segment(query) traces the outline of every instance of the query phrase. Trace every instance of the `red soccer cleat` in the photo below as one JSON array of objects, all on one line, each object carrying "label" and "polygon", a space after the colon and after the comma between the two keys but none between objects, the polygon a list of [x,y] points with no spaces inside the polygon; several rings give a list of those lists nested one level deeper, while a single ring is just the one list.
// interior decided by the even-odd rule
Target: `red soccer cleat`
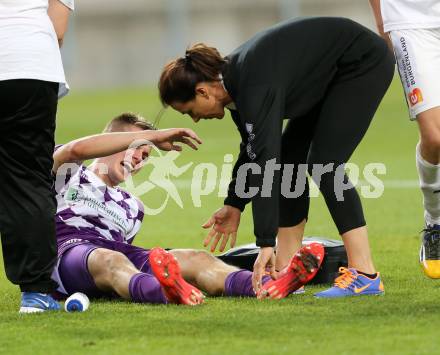
[{"label": "red soccer cleat", "polygon": [[273,299],[281,299],[286,297],[291,293],[300,288],[311,280],[312,280],[318,271],[324,257],[324,249],[322,245],[318,243],[312,243],[302,247],[292,258],[289,264],[280,274],[279,278],[276,280],[271,280],[264,284],[261,290],[257,295],[258,299],[270,298]]},{"label": "red soccer cleat", "polygon": [[150,264],[154,275],[160,283],[167,299],[170,303],[190,305],[194,306],[203,303],[205,298],[201,291],[184,280],[181,274],[180,267],[175,257],[170,253],[161,248],[153,248],[150,253],[149,258]]}]

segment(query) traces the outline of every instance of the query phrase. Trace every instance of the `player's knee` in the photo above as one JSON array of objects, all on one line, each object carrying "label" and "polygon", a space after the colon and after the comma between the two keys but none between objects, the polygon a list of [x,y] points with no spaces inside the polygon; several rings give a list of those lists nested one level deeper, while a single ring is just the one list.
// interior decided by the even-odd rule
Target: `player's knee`
[{"label": "player's knee", "polygon": [[420,143],[423,151],[428,151],[439,152],[440,150],[440,129],[436,130],[435,130],[427,132],[422,135],[421,136],[421,141]]},{"label": "player's knee", "polygon": [[440,108],[436,108],[429,110],[425,111],[417,115],[417,120],[420,130],[420,136],[421,144],[425,150],[435,149],[438,150],[440,149]]},{"label": "player's knee", "polygon": [[191,253],[191,258],[192,260],[196,260],[198,263],[205,264],[217,261],[217,259],[211,254],[206,251],[202,250],[192,250]]},{"label": "player's knee", "polygon": [[92,275],[95,281],[96,282],[103,283],[107,285],[112,285],[117,277],[118,271],[121,267],[127,260],[126,256],[119,252],[102,248],[98,248],[92,252],[92,253],[89,257],[89,268],[92,272]]},{"label": "player's knee", "polygon": [[308,165],[308,172],[311,177],[320,189],[322,184],[325,188],[325,186],[333,183],[336,172],[339,164],[333,162],[323,163],[314,163],[317,161],[325,161],[318,158],[312,160]]},{"label": "player's knee", "polygon": [[176,256],[179,261],[186,260],[190,260],[193,265],[196,263],[198,264],[201,262],[205,262],[208,260],[212,260],[214,257],[207,252],[203,250],[189,249],[184,249],[182,250],[172,250],[171,253],[175,256]]},{"label": "player's knee", "polygon": [[329,163],[321,163],[327,161],[327,157],[325,156],[325,152],[320,151],[318,148],[312,148],[309,154],[307,161],[307,171],[309,175],[313,178],[320,177],[325,174],[332,170],[334,166],[330,166]]},{"label": "player's knee", "polygon": [[115,277],[114,276],[121,267],[127,260],[127,257],[121,253],[113,251],[108,251],[110,252],[106,253],[103,259],[103,263],[108,271],[111,277]]}]

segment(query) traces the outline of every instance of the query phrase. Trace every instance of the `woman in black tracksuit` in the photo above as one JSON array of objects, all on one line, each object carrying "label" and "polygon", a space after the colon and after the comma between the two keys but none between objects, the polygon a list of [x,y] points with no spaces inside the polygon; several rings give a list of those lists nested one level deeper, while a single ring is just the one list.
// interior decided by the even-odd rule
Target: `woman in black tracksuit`
[{"label": "woman in black tracksuit", "polygon": [[[254,268],[254,286],[258,291],[265,266],[273,266],[270,261],[277,236],[277,269],[283,268],[293,253],[299,248],[309,210],[309,193],[304,166],[318,185],[346,247],[350,266],[340,278],[353,283],[359,275],[376,280],[380,277],[374,268],[370,253],[366,225],[359,196],[354,187],[347,187],[348,180],[342,169],[362,139],[392,79],[394,71],[394,60],[384,41],[374,33],[351,20],[340,18],[308,18],[287,21],[260,32],[223,59],[215,48],[200,43],[188,49],[184,57],[179,58],[166,65],[160,78],[159,87],[162,102],[183,113],[187,113],[196,121],[203,118],[223,118],[225,107],[229,109],[241,136],[240,154],[235,166],[224,207],[217,211],[203,227],[212,228],[204,244],[211,244],[214,251],[219,241],[223,250],[229,238],[234,246],[241,213],[248,202],[252,201],[254,226],[257,245],[262,247]],[[305,181],[305,190],[301,193],[301,181]],[[288,121],[283,131],[283,120]],[[339,286],[348,284],[339,282]]]}]

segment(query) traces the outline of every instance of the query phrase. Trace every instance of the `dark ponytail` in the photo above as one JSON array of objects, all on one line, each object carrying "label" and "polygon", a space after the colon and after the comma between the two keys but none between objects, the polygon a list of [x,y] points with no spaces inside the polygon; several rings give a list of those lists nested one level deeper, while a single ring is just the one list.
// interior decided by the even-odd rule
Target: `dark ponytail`
[{"label": "dark ponytail", "polygon": [[161,75],[158,86],[161,100],[164,105],[168,105],[174,102],[180,102],[184,103],[194,99],[196,85],[201,82],[211,82],[219,80],[219,76],[226,62],[226,61],[220,54],[217,49],[213,47],[209,47],[202,43],[197,43],[186,50],[185,56],[176,59],[167,64],[164,68]]}]

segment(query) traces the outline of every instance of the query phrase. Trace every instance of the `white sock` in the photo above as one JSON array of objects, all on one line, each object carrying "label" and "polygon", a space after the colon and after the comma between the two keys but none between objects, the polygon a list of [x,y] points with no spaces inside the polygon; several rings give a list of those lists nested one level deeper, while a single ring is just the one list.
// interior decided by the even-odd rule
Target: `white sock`
[{"label": "white sock", "polygon": [[440,225],[440,165],[435,165],[428,162],[421,156],[419,144],[416,145],[416,164],[419,176],[420,185],[423,195],[423,200],[425,212],[425,220],[427,225],[438,224]]}]

